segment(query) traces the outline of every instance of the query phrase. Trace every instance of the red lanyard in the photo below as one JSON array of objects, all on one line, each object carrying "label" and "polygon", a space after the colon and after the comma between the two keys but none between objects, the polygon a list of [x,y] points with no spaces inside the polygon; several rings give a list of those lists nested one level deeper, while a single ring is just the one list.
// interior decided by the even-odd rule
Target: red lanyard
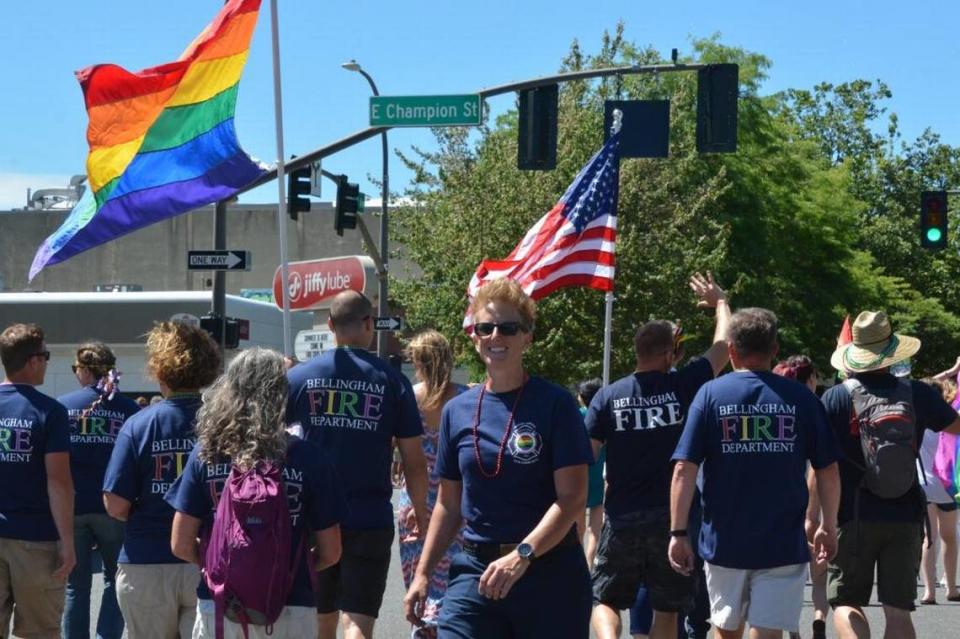
[{"label": "red lanyard", "polygon": [[482,463],[480,451],[480,445],[479,428],[481,413],[482,402],[486,391],[486,383],[484,383],[481,390],[477,406],[473,431],[475,456],[478,468],[480,472],[484,477],[492,479],[497,477],[500,473],[502,469],[503,458],[507,442],[511,433],[514,420],[514,415],[525,387],[525,383],[521,385],[516,398],[512,407],[505,431],[500,443],[497,457],[496,466],[492,474],[485,469]]}]

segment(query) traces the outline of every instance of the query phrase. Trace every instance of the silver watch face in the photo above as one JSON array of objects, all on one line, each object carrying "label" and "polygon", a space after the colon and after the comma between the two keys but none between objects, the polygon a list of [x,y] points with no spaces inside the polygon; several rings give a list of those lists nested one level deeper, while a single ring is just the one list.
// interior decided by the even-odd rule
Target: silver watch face
[{"label": "silver watch face", "polygon": [[534,555],[532,546],[528,543],[522,543],[517,546],[517,551],[520,557],[526,559],[531,559]]}]

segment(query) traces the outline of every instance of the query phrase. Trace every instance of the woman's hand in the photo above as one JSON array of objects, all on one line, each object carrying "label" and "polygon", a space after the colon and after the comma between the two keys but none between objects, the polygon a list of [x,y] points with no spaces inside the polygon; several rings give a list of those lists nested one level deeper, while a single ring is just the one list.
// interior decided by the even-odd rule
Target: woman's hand
[{"label": "woman's hand", "polygon": [[516,550],[490,563],[487,567],[480,579],[478,591],[481,595],[494,600],[505,598],[513,586],[523,575],[529,566],[530,561],[520,557]]},{"label": "woman's hand", "polygon": [[427,593],[429,582],[429,577],[418,572],[414,576],[414,577],[403,600],[403,609],[406,620],[412,624],[419,627],[423,625],[422,614],[423,616],[423,608],[427,598]]}]

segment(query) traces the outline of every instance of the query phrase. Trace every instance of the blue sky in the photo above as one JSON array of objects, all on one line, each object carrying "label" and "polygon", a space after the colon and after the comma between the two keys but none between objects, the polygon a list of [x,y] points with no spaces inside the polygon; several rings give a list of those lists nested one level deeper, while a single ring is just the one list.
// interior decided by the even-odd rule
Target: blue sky
[{"label": "blue sky", "polygon": [[[564,0],[491,0],[477,2],[279,0],[286,155],[304,153],[366,127],[369,87],[360,75],[339,68],[342,61],[355,57],[374,78],[384,95],[468,93],[490,86],[554,73],[575,38],[588,54],[597,51],[603,31],[624,20],[628,40],[658,49],[667,60],[672,46],[688,52],[690,39],[720,32],[723,42],[765,54],[774,61],[764,92],[860,78],[885,80],[895,95],[889,106],[899,114],[902,131],[911,138],[930,126],[950,144],[960,145],[960,82],[955,71],[960,51],[960,3],[926,0],[904,1],[812,0],[797,2],[649,0],[579,3]],[[86,114],[73,71],[94,63],[113,62],[134,71],[173,60],[220,8],[220,0],[116,1],[9,0],[0,6],[0,59],[4,59],[4,89],[0,103],[0,210],[24,206],[27,189],[65,185],[70,175],[84,172]],[[265,0],[240,92],[236,123],[241,143],[250,154],[265,161],[276,161],[273,109],[269,0]],[[380,142],[377,137],[325,161],[324,168],[360,179],[364,192],[377,193],[365,176],[380,173]],[[390,147],[430,146],[432,138],[427,130],[409,129],[390,131]],[[276,202],[276,185],[271,184],[243,197],[246,202]],[[391,159],[392,190],[400,190],[410,177]],[[491,101],[494,112],[510,108],[514,97],[504,96]]]}]

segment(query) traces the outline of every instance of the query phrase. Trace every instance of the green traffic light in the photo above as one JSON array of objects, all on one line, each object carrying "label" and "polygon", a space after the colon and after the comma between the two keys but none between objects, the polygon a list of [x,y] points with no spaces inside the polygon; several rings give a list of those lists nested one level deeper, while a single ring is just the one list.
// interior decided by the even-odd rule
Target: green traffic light
[{"label": "green traffic light", "polygon": [[926,232],[926,236],[928,241],[933,242],[937,242],[941,240],[942,234],[941,230],[937,228],[929,228]]}]

